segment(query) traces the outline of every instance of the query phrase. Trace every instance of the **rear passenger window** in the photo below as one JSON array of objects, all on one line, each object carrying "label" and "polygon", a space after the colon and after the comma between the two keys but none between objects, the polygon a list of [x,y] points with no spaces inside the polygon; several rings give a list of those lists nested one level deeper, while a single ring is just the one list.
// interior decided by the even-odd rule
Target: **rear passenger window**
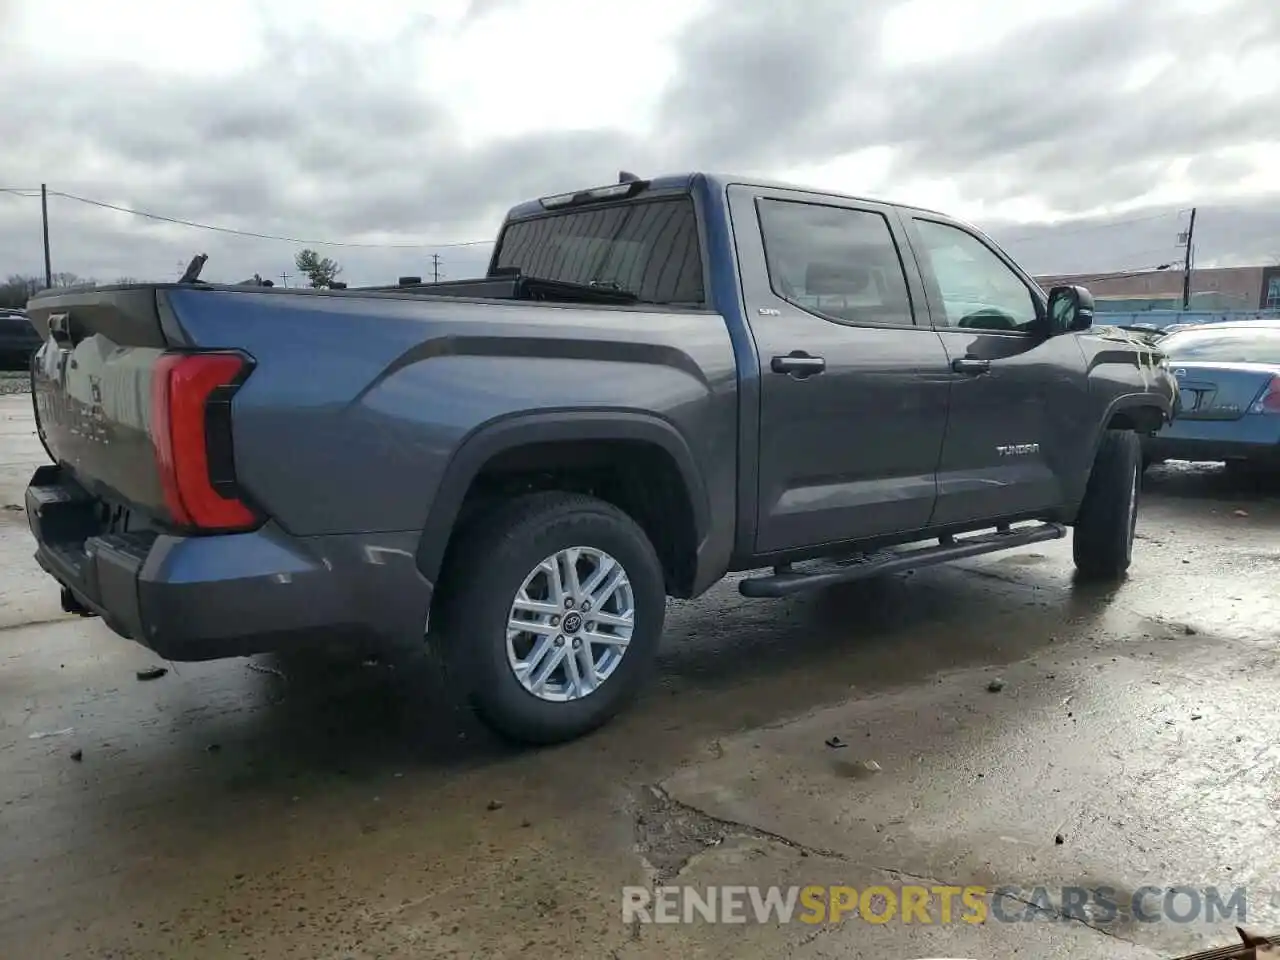
[{"label": "rear passenger window", "polygon": [[776,295],[814,314],[839,321],[857,323],[913,325],[913,315],[902,263],[887,220],[880,213],[804,202],[761,199],[758,207],[771,286]]}]

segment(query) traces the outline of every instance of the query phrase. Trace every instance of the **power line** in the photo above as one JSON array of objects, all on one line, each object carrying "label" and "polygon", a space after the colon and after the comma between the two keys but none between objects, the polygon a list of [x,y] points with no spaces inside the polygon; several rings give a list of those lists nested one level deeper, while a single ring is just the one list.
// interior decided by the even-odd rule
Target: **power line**
[{"label": "power line", "polygon": [[1169,263],[1150,266],[1089,276],[1067,273],[1050,273],[1040,274],[1037,279],[1068,279],[1078,284],[1085,284],[1144,276],[1149,274],[1169,272],[1170,267],[1181,262],[1176,260]]},{"label": "power line", "polygon": [[1166,212],[1085,225],[1075,228],[1058,228],[1050,224],[1045,224],[1043,229],[1047,232],[1002,238],[1001,243],[1006,244],[1036,240],[1044,240],[1102,229],[1125,225],[1151,221],[1179,215],[1179,212],[1170,212]]},{"label": "power line", "polygon": [[447,248],[477,246],[494,243],[493,239],[431,243],[395,244],[306,239],[277,235],[273,235],[215,225],[153,213],[67,193],[50,190],[50,195],[98,207],[158,221],[221,233],[266,240],[279,241],[303,245],[328,246],[356,248],[397,249]]}]

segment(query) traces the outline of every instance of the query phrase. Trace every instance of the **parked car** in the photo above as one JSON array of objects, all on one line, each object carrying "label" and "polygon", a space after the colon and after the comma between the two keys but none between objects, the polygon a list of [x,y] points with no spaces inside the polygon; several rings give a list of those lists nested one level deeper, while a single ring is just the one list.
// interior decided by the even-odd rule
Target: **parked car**
[{"label": "parked car", "polygon": [[16,309],[0,308],[0,367],[7,369],[24,369],[29,366],[31,358],[42,342],[39,334],[24,311]]},{"label": "parked car", "polygon": [[373,290],[310,291],[188,284],[135,285],[37,296],[30,310],[43,335],[34,384],[39,432],[54,463],[37,469],[25,497],[40,564],[63,585],[66,609],[101,615],[112,629],[174,660],[211,659],[314,644],[324,635],[369,634],[434,642],[486,721],[507,736],[536,743],[574,738],[610,718],[636,690],[655,659],[667,597],[699,596],[731,571],[759,571],[739,584],[746,596],[775,596],[1059,538],[1074,526],[1074,562],[1086,576],[1120,577],[1131,563],[1142,433],[1155,432],[1171,414],[1176,388],[1146,343],[1112,327],[1092,330],[1092,300],[1082,287],[1042,292],[1024,271],[974,227],[932,211],[739,179],[686,175],[619,183],[525,202],[508,213],[484,279]]},{"label": "parked car", "polygon": [[1174,421],[1157,433],[1144,438],[1144,460],[1148,465],[1171,459],[1197,461],[1225,461],[1229,467],[1280,467],[1280,321],[1265,319],[1187,327],[1163,338],[1158,345],[1180,387],[1181,406]]}]

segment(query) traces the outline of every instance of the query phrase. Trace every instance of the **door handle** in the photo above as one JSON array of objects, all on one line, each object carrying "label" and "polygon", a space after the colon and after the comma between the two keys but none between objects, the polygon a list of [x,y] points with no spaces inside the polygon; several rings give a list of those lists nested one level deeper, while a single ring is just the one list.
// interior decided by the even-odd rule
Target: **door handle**
[{"label": "door handle", "polygon": [[771,370],[776,373],[787,374],[796,379],[802,379],[821,373],[825,370],[825,358],[813,356],[801,351],[793,351],[785,356],[776,356],[771,359]]},{"label": "door handle", "polygon": [[952,361],[951,367],[954,372],[972,375],[979,375],[990,371],[991,362],[988,360],[978,359],[970,357],[957,358]]}]

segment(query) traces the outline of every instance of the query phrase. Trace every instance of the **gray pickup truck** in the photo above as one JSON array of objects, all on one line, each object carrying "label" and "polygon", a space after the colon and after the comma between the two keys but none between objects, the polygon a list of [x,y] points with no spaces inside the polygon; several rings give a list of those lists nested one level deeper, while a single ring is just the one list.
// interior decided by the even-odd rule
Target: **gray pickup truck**
[{"label": "gray pickup truck", "polygon": [[29,312],[44,342],[32,365],[38,432],[53,462],[36,470],[25,498],[39,562],[63,587],[63,604],[174,660],[214,659],[310,645],[325,637],[429,638],[491,726],[513,739],[545,743],[579,736],[613,716],[642,683],[662,635],[666,597],[696,597],[731,571],[758,571],[739,583],[744,595],[764,598],[1059,538],[1074,526],[1074,560],[1083,575],[1118,578],[1130,566],[1143,436],[1171,418],[1177,389],[1152,346],[1115,328],[1093,327],[1092,301],[1081,287],[1043,291],[980,231],[934,211],[697,173],[618,183],[523,203],[506,216],[486,276],[473,281],[320,291],[183,283],[124,286],[34,297]]}]

